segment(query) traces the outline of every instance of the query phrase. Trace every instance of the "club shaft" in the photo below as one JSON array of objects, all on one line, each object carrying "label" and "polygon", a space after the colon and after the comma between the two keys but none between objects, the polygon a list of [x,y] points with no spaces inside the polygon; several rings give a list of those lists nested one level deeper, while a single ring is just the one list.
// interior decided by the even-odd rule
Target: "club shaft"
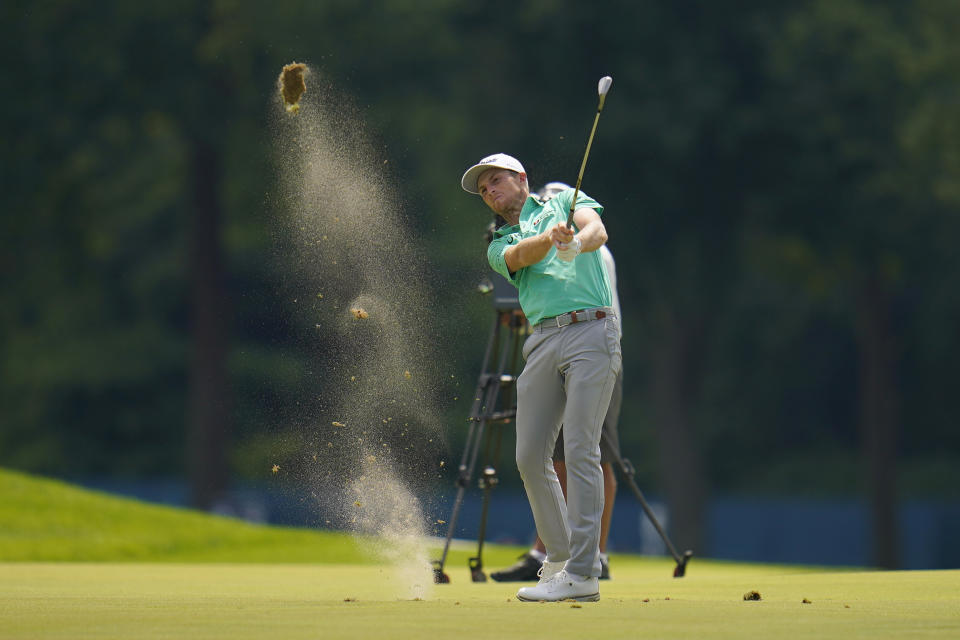
[{"label": "club shaft", "polygon": [[602,111],[606,95],[604,93],[600,98],[596,115],[591,130],[583,159],[579,171],[576,183],[573,197],[570,207],[566,224],[568,229],[572,229],[572,224],[578,195],[585,170],[585,168],[597,127],[600,115]]}]

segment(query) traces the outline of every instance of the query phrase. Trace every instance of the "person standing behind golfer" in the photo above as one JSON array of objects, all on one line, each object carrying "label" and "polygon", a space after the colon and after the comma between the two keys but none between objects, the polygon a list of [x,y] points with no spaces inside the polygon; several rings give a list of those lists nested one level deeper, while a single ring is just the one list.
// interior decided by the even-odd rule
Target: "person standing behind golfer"
[{"label": "person standing behind golfer", "polygon": [[[602,206],[582,192],[576,200],[572,230],[565,226],[574,191],[563,192],[546,202],[531,196],[525,170],[517,159],[504,153],[487,156],[464,172],[460,185],[467,192],[480,195],[484,203],[507,222],[495,231],[487,253],[490,266],[518,288],[518,300],[533,330],[523,345],[524,368],[517,381],[516,461],[546,554],[537,586],[519,588],[517,598],[523,601],[599,600],[599,539],[604,497],[599,445],[601,428],[621,363],[619,331],[613,310],[611,288],[598,249],[608,240],[601,218]],[[567,473],[566,502],[551,457],[562,424]]]}]

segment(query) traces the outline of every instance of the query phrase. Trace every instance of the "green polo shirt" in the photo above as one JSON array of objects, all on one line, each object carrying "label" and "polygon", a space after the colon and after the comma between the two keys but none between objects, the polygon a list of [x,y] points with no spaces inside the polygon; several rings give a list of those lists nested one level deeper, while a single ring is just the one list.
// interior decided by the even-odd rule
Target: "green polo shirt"
[{"label": "green polo shirt", "polygon": [[[572,188],[558,194],[544,204],[531,195],[524,205],[517,225],[502,227],[494,232],[494,238],[488,248],[488,260],[492,268],[518,288],[520,305],[529,322],[534,325],[546,318],[581,309],[612,306],[611,288],[600,253],[596,251],[579,254],[573,262],[566,262],[558,258],[554,246],[540,262],[510,273],[503,256],[508,247],[526,238],[542,233],[560,222],[566,221],[574,191]],[[604,207],[580,191],[577,200],[577,208],[593,208],[601,215]]]}]

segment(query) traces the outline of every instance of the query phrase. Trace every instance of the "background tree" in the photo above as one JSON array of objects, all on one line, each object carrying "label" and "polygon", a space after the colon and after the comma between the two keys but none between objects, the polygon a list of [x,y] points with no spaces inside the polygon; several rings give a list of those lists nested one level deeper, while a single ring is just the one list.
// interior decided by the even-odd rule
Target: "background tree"
[{"label": "background tree", "polygon": [[[345,2],[106,4],[13,1],[0,5],[0,76],[17,94],[0,104],[0,238],[0,464],[64,476],[192,476],[194,503],[212,506],[231,482],[263,480],[266,452],[291,447],[289,435],[321,414],[323,337],[304,330],[301,282],[289,267],[274,155],[275,77],[284,63],[303,59],[313,68],[312,85],[342,96],[341,106],[382,155],[384,174],[402,197],[407,234],[430,245],[441,344],[459,345],[449,362],[461,387],[472,387],[490,318],[490,305],[473,290],[486,271],[481,239],[487,214],[458,188],[459,169],[490,152],[505,151],[524,159],[534,184],[575,178],[594,111],[599,76],[615,77],[583,184],[605,206],[624,307],[626,387],[621,438],[646,488],[669,499],[675,542],[700,550],[708,498],[725,493],[872,496],[877,564],[895,565],[897,499],[904,496],[956,497],[960,462],[953,366],[959,352],[956,235],[959,47],[954,43],[960,8],[946,0],[901,3],[853,1],[607,3],[602,11],[552,0],[475,5],[387,0],[370,5]],[[450,448],[461,446],[466,406],[450,405]]]},{"label": "background tree", "polygon": [[784,128],[778,132],[788,159],[783,175],[798,178],[777,185],[784,195],[779,233],[796,233],[810,246],[806,254],[816,259],[815,272],[826,275],[841,297],[857,352],[857,426],[863,455],[864,479],[873,515],[874,557],[877,566],[898,566],[897,483],[903,401],[900,381],[910,317],[917,301],[908,297],[917,259],[923,260],[936,222],[946,213],[932,196],[925,167],[916,163],[905,144],[915,113],[940,100],[944,78],[916,83],[912,68],[932,43],[929,23],[896,4],[851,2],[812,2],[789,17],[777,42],[771,44],[774,97]]}]

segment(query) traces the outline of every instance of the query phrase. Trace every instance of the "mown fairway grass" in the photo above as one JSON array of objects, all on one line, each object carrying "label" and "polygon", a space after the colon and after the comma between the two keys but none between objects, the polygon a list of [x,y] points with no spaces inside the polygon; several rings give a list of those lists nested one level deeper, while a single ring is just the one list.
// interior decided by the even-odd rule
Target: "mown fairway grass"
[{"label": "mown fairway grass", "polygon": [[[349,565],[26,563],[0,564],[0,638],[399,638],[771,638],[960,638],[960,572],[823,573],[700,562],[682,579],[671,579],[663,563],[619,563],[614,579],[602,586],[602,601],[575,606],[570,603],[526,604],[514,599],[515,585],[470,583],[464,569],[452,584],[430,586],[421,600],[410,600],[409,585],[389,567]],[[742,594],[755,588],[764,598],[758,602],[744,602]]]},{"label": "mown fairway grass", "polygon": [[[723,563],[694,558],[684,579],[671,578],[672,561],[614,554],[611,565],[614,579],[602,584],[600,603],[522,604],[513,598],[517,585],[470,582],[465,560],[472,549],[454,549],[446,565],[453,584],[432,585],[429,574],[410,575],[370,561],[365,549],[378,543],[367,539],[359,545],[338,535],[262,527],[105,497],[56,483],[0,471],[0,638],[453,638],[867,638],[960,637],[960,571],[867,572]],[[74,558],[83,557],[86,544],[97,550],[89,560],[106,557],[109,541],[128,534],[136,539],[113,561],[48,561],[60,543],[69,545]],[[84,503],[98,513],[108,511],[124,525],[113,535],[104,522],[91,528],[80,507]],[[11,489],[46,488],[50,493],[30,512],[33,503],[20,497],[18,509],[10,509]],[[44,527],[38,512],[52,508],[60,490],[74,502],[57,510],[73,513]],[[490,546],[484,556],[489,567],[510,563],[520,549]],[[159,526],[169,527],[170,543],[163,545],[164,531],[144,532]],[[746,602],[742,595],[754,589],[763,600]],[[150,524],[141,528],[132,521],[137,512]],[[233,563],[226,562],[233,544],[238,544]],[[322,549],[328,545],[336,550],[332,558]],[[176,515],[191,522],[177,525]],[[273,544],[278,557],[269,560]]]}]

